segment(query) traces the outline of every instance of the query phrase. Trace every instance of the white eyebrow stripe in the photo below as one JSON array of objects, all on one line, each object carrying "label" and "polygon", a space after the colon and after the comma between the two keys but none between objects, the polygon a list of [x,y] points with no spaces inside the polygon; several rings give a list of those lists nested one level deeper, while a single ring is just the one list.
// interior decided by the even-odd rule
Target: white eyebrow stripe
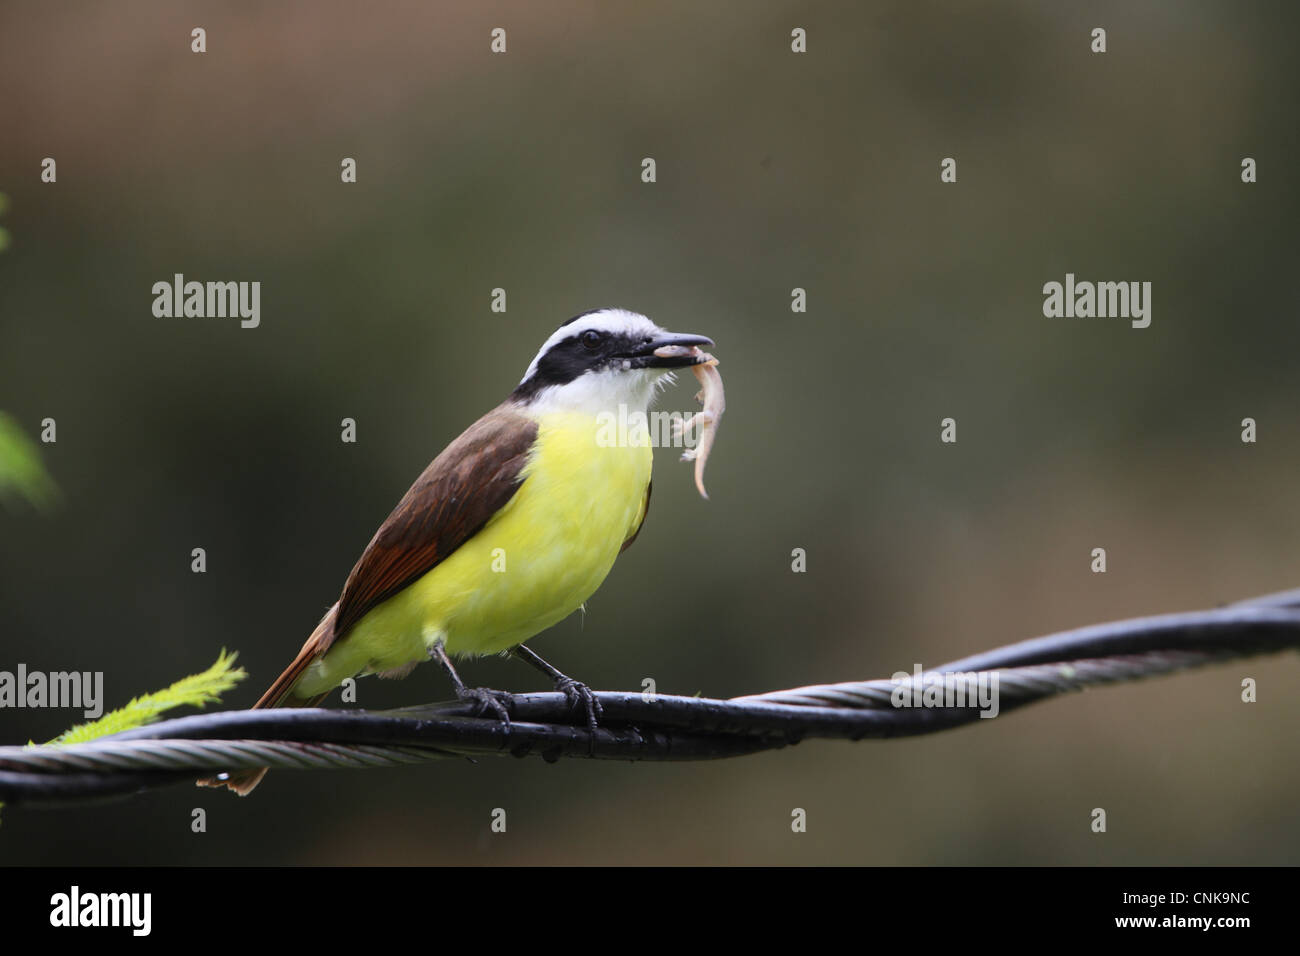
[{"label": "white eyebrow stripe", "polygon": [[530,364],[520,384],[533,377],[542,356],[558,343],[590,329],[631,334],[638,332],[649,335],[655,335],[663,331],[644,315],[621,309],[601,309],[585,315],[559,328],[548,337]]}]

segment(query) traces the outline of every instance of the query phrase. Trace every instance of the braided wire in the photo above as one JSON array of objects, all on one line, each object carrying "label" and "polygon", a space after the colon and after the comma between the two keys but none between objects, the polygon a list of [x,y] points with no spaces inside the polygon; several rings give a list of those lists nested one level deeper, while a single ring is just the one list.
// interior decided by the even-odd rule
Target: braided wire
[{"label": "braided wire", "polygon": [[1300,647],[1300,593],[1300,589],[1207,611],[1171,614],[1096,625],[1012,644],[931,669],[885,679],[814,685],[724,700],[632,693],[598,692],[603,715],[595,731],[588,730],[583,713],[562,693],[520,694],[509,697],[510,723],[480,716],[472,703],[448,702],[383,712],[301,709],[234,711],[177,718],[76,745],[0,746],[0,801],[51,803],[130,793],[218,772],[265,767],[280,769],[358,769],[399,766],[458,756],[496,755],[666,760],[718,759],[778,748],[807,737],[862,739],[930,733],[972,722],[981,715],[978,695],[971,695],[962,706],[899,707],[897,694],[920,695],[937,685],[995,686],[1002,711],[1086,687],[1136,680],[1221,661]]}]

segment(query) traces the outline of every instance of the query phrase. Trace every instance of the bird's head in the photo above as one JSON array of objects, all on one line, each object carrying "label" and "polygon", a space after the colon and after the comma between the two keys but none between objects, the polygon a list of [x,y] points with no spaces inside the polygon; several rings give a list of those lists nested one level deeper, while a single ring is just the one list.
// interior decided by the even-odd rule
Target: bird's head
[{"label": "bird's head", "polygon": [[[602,309],[578,315],[561,325],[542,346],[510,398],[515,403],[536,409],[567,409],[600,412],[614,410],[622,403],[630,409],[647,409],[658,386],[671,379],[672,369],[689,367],[705,360],[692,346],[712,347],[713,341],[702,335],[667,332],[643,315],[619,309]],[[668,355],[654,354],[663,349]]]}]

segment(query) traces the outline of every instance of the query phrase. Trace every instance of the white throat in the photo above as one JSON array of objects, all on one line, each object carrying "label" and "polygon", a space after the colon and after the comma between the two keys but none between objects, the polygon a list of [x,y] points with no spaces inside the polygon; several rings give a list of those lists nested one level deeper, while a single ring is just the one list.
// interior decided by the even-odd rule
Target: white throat
[{"label": "white throat", "polygon": [[671,384],[674,379],[672,372],[658,369],[638,369],[634,370],[609,370],[586,373],[566,384],[545,388],[521,408],[530,415],[543,415],[558,412],[575,412],[596,417],[606,412],[617,415],[621,406],[629,412],[647,412],[658,390]]}]

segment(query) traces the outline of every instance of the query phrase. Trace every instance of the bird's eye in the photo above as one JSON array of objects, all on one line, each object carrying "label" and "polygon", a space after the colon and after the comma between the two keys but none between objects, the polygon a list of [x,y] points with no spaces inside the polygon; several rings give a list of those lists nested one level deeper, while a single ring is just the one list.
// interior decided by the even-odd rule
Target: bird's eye
[{"label": "bird's eye", "polygon": [[600,332],[595,330],[587,330],[581,334],[580,340],[583,346],[589,350],[595,350],[600,347],[604,339],[604,335]]}]

